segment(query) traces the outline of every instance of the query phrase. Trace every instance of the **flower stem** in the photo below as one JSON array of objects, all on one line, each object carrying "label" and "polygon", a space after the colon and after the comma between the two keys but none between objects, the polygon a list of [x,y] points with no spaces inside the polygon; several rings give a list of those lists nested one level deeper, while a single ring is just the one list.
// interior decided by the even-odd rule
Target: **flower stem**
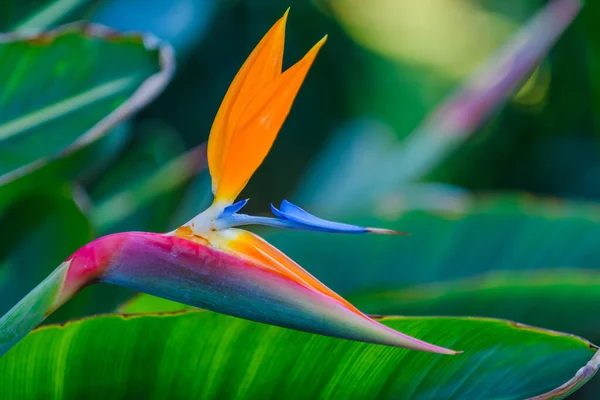
[{"label": "flower stem", "polygon": [[65,279],[70,262],[64,262],[56,269],[42,282],[30,292],[0,319],[0,356],[4,355],[8,351],[63,303],[68,299],[62,299],[57,303],[57,295]]}]

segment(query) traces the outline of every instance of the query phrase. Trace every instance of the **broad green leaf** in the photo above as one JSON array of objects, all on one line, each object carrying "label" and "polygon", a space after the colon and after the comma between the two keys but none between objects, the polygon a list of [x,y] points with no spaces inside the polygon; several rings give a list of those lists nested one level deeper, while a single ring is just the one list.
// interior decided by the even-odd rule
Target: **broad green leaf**
[{"label": "broad green leaf", "polygon": [[[600,318],[596,316],[597,306],[600,302],[600,270],[559,269],[522,272],[497,272],[477,277],[445,282],[418,285],[403,289],[365,292],[349,296],[349,300],[363,311],[378,314],[470,316],[504,318],[559,331],[568,332],[584,337],[595,343],[600,343]],[[597,399],[600,392],[600,380],[596,377],[576,397],[580,399]],[[139,307],[143,300],[139,298],[134,300]]]},{"label": "broad green leaf", "polygon": [[120,34],[98,25],[73,24],[51,31],[39,34],[7,34],[0,37],[0,54],[5,66],[0,78],[4,84],[0,92],[0,184],[4,184],[38,168],[51,159],[74,150],[94,141],[147,103],[159,93],[171,77],[174,68],[171,49],[153,37],[136,34]]},{"label": "broad green leaf", "polygon": [[120,124],[98,140],[90,145],[78,149],[33,171],[22,177],[11,181],[6,184],[0,186],[0,210],[23,196],[27,196],[35,192],[47,190],[53,191],[57,182],[75,182],[82,184],[102,173],[108,165],[117,158],[129,140],[130,131],[130,122],[125,122]]},{"label": "broad green leaf", "polygon": [[578,377],[559,393],[564,394],[589,379],[597,367],[596,348],[580,338],[516,325],[506,321],[465,318],[384,318],[383,322],[389,326],[444,345],[463,348],[465,353],[455,356],[441,356],[395,348],[334,339],[250,322],[204,311],[190,311],[174,314],[130,316],[109,315],[37,329],[0,360],[0,390],[5,398],[45,398],[49,399],[104,398],[201,398],[205,399],[250,398],[413,398],[520,399],[544,394]]},{"label": "broad green leaf", "polygon": [[117,310],[117,312],[127,314],[132,314],[152,312],[160,313],[177,311],[195,308],[191,306],[162,298],[142,293],[133,297],[128,301],[122,304]]}]

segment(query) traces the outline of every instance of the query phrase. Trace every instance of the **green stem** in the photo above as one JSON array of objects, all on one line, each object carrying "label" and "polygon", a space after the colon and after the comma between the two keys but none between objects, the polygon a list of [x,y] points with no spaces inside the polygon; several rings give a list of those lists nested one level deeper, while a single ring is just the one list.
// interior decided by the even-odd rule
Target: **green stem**
[{"label": "green stem", "polygon": [[65,279],[69,266],[69,262],[64,262],[55,270],[42,282],[29,293],[0,319],[0,356],[4,355],[9,350],[39,324],[61,304],[57,304],[57,295]]}]

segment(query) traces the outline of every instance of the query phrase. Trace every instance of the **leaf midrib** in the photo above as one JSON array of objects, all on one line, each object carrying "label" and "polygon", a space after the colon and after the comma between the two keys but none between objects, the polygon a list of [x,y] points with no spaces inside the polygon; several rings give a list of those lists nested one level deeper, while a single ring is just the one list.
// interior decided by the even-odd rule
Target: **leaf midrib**
[{"label": "leaf midrib", "polygon": [[136,81],[136,73],[128,76],[101,84],[78,94],[64,99],[58,102],[29,113],[4,124],[0,125],[0,141],[8,139],[20,133],[60,117],[89,105],[107,98],[133,85]]}]

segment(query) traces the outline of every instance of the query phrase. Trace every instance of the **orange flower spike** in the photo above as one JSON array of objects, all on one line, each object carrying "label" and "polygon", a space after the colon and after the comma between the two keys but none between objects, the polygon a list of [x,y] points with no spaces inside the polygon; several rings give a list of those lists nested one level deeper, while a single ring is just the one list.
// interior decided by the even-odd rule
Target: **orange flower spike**
[{"label": "orange flower spike", "polygon": [[[258,45],[237,75],[227,94],[211,131],[209,142],[209,164],[213,158],[213,163],[210,167],[213,180],[213,190],[215,194],[215,203],[231,204],[263,161],[270,149],[290,110],[294,100],[319,50],[327,38],[320,41],[298,62],[282,74],[278,72],[274,79],[267,80],[276,69],[281,70],[281,56],[282,54],[286,13],[283,18],[279,20]],[[218,135],[212,146],[213,132]],[[212,152],[221,151],[220,157]],[[237,90],[237,99],[229,98],[234,96]],[[229,119],[224,115],[229,112]],[[222,118],[226,118],[225,125]]]},{"label": "orange flower spike", "polygon": [[265,158],[290,111],[293,102],[309,70],[326,38],[321,39],[298,63],[281,73],[287,11],[258,44],[235,77],[224,98],[212,127],[208,150],[209,167],[213,180],[215,200],[211,206],[174,231],[164,234],[141,232],[127,232],[104,236],[78,250],[44,281],[0,319],[0,355],[4,354],[33,328],[85,286],[98,282],[109,282],[194,306],[250,320],[334,337],[445,354],[457,352],[427,343],[394,330],[367,316],[280,251],[258,236],[237,227],[259,225],[290,229],[331,233],[362,234],[398,234],[393,230],[356,226],[320,218],[285,200],[277,207],[271,205],[272,216],[254,216],[240,213],[248,200],[233,201]]},{"label": "orange flower spike", "polygon": [[317,217],[286,201],[282,202],[279,210],[271,206],[276,218],[252,216],[238,213],[248,200],[234,201],[268,154],[316,57],[326,40],[326,36],[314,45],[301,60],[282,73],[282,62],[288,9],[259,42],[242,66],[228,89],[212,125],[208,143],[208,164],[212,179],[213,205],[186,223],[185,227],[195,235],[203,237],[232,227],[255,224],[314,231],[360,234],[364,233],[393,234],[400,233],[392,230],[356,226],[328,221]]},{"label": "orange flower spike", "polygon": [[285,27],[287,20],[288,10],[281,19],[276,22],[255,48],[246,60],[235,77],[228,90],[217,113],[211,129],[208,144],[208,161],[213,183],[213,193],[220,182],[223,166],[227,158],[227,150],[240,114],[257,92],[266,84],[272,81],[281,74],[285,32]]}]

